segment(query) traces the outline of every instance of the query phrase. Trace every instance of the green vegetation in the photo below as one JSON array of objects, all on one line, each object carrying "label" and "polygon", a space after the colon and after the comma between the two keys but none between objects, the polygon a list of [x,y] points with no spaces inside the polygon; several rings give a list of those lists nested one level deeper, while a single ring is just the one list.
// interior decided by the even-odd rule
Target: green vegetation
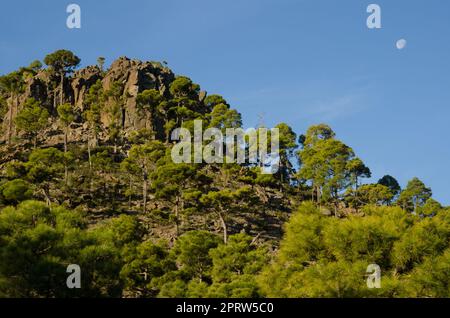
[{"label": "green vegetation", "polygon": [[49,116],[48,111],[39,105],[39,102],[31,98],[26,101],[22,110],[18,114],[15,119],[16,125],[19,131],[25,132],[28,138],[33,141],[35,149],[37,142],[38,133],[48,125],[48,118]]},{"label": "green vegetation", "polygon": [[[65,50],[59,50],[47,55],[44,59],[44,63],[49,66],[49,70],[53,76],[59,77],[59,97],[60,95],[59,105],[62,105],[64,102],[64,81],[66,74],[71,73],[75,67],[79,64],[81,60],[75,55],[71,51]],[[54,105],[56,105],[56,91],[55,89],[54,101]]]},{"label": "green vegetation", "polygon": [[[127,82],[136,61],[121,60],[104,70],[104,57],[90,71],[96,73],[83,83],[74,70],[81,61],[71,51],[60,50],[45,57],[46,69],[38,62],[0,78],[0,107],[2,134],[0,170],[0,297],[450,297],[450,210],[432,198],[432,191],[419,178],[412,178],[404,190],[391,175],[374,176],[354,150],[338,138],[330,126],[321,124],[310,127],[305,134],[298,135],[285,123],[279,123],[280,161],[278,172],[272,175],[262,174],[258,163],[228,164],[175,164],[171,157],[171,131],[178,126],[192,129],[194,120],[202,119],[204,128],[215,127],[221,129],[242,127],[241,115],[220,95],[208,95],[200,90],[200,86],[185,76],[175,76],[159,63],[140,63],[132,83]],[[69,289],[66,285],[68,264],[78,264],[81,269],[81,289]],[[367,266],[377,264],[381,269],[381,288],[367,288]],[[33,94],[30,85],[35,80],[35,85],[46,85],[46,95]],[[367,183],[367,178],[379,178],[378,183]],[[81,83],[77,95],[70,89]]]},{"label": "green vegetation", "polygon": [[[365,206],[363,216],[350,216],[344,219],[331,218],[321,214],[319,209],[310,203],[304,203],[286,225],[286,233],[281,243],[281,247],[274,261],[259,277],[264,295],[272,297],[443,297],[449,297],[448,278],[449,264],[444,262],[448,256],[450,227],[448,223],[448,211],[443,211],[433,218],[421,218],[408,213],[398,207],[387,207]],[[378,264],[382,270],[382,289],[367,289],[365,277],[368,264]],[[429,274],[424,273],[424,268],[431,270]]]}]

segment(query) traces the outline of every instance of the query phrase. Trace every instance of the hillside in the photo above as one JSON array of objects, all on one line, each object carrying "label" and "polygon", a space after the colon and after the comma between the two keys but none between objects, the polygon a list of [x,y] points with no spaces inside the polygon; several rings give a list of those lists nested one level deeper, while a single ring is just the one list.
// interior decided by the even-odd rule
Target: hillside
[{"label": "hillside", "polygon": [[[182,127],[192,130],[194,120],[201,120],[205,128],[224,129],[242,127],[241,115],[222,96],[205,92],[188,77],[176,75],[163,63],[139,61],[121,57],[105,69],[103,58],[99,58],[97,65],[79,69],[80,59],[70,51],[60,50],[46,56],[43,64],[38,61],[0,78],[0,209],[0,297],[365,297],[370,296],[393,297],[449,297],[450,210],[432,198],[432,190],[414,177],[403,190],[393,176],[378,176],[378,183],[366,184],[363,180],[371,177],[371,171],[349,146],[340,141],[328,124],[319,124],[298,135],[285,123],[278,124],[280,142],[279,169],[275,174],[264,174],[260,168],[265,163],[174,163],[170,153],[176,142],[170,135],[175,128]],[[366,268],[372,264],[380,265],[386,288],[368,289],[366,285]],[[79,265],[83,274],[81,290],[66,287],[66,268],[70,263]]]}]

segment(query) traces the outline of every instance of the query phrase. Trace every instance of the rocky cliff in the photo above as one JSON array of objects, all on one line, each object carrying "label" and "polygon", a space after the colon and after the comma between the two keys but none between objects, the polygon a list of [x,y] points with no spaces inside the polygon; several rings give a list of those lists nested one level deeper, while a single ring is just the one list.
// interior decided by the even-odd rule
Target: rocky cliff
[{"label": "rocky cliff", "polygon": [[[77,70],[64,80],[64,103],[69,103],[73,105],[79,116],[78,120],[74,123],[71,132],[80,138],[84,135],[82,130],[86,128],[81,115],[87,110],[86,96],[91,86],[100,80],[105,92],[109,90],[113,83],[120,83],[123,90],[121,95],[125,98],[122,119],[124,131],[138,130],[146,126],[145,119],[137,110],[136,99],[138,93],[148,89],[157,89],[163,97],[168,95],[170,83],[176,78],[172,71],[158,62],[145,62],[130,59],[126,57],[121,57],[114,61],[106,72],[102,72],[98,66],[90,66]],[[18,109],[14,109],[11,117],[8,110],[4,116],[2,131],[6,131],[9,118],[14,119],[21,107],[28,98],[33,98],[49,111],[53,124],[45,137],[46,143],[53,144],[62,138],[61,133],[57,131],[56,119],[57,115],[56,107],[60,104],[58,85],[58,79],[47,69],[42,69],[35,75],[26,80],[24,88],[18,98]],[[106,128],[109,124],[109,118],[104,111],[101,115],[101,122]],[[6,142],[6,134],[2,134],[0,140]]]}]

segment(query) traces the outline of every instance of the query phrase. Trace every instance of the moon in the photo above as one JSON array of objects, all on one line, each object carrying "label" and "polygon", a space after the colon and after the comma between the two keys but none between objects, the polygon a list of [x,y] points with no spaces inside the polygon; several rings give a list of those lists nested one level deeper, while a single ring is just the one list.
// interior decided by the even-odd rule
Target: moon
[{"label": "moon", "polygon": [[396,42],[396,46],[398,50],[401,50],[405,48],[407,44],[407,41],[405,39],[401,39]]}]

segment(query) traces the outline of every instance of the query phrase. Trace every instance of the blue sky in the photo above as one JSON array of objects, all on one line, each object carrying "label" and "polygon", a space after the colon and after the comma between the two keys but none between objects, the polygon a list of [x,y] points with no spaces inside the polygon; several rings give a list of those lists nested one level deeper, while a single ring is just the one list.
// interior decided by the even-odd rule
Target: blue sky
[{"label": "blue sky", "polygon": [[[303,133],[310,125],[324,122],[332,126],[338,137],[353,148],[372,170],[375,181],[385,174],[394,175],[404,187],[408,180],[417,176],[433,189],[434,197],[446,205],[450,204],[450,171],[446,168],[450,160],[450,104],[450,2],[441,0],[419,1],[348,0],[344,1],[326,0],[147,0],[109,1],[75,0],[71,2],[58,0],[24,1],[17,0],[0,3],[0,74],[6,73],[60,48],[73,50],[82,60],[83,66],[94,64],[98,56],[105,56],[108,63],[123,55],[144,60],[166,60],[177,74],[187,75],[209,92],[221,94],[242,113],[246,127],[256,125],[262,116],[266,125],[272,126],[279,122],[287,122],[298,133]],[[65,9],[70,2],[80,4],[82,11],[82,29],[67,30]],[[378,3],[382,9],[382,30],[368,30],[366,8],[371,3]],[[407,48],[399,51],[394,44],[401,38],[407,39]]]}]

